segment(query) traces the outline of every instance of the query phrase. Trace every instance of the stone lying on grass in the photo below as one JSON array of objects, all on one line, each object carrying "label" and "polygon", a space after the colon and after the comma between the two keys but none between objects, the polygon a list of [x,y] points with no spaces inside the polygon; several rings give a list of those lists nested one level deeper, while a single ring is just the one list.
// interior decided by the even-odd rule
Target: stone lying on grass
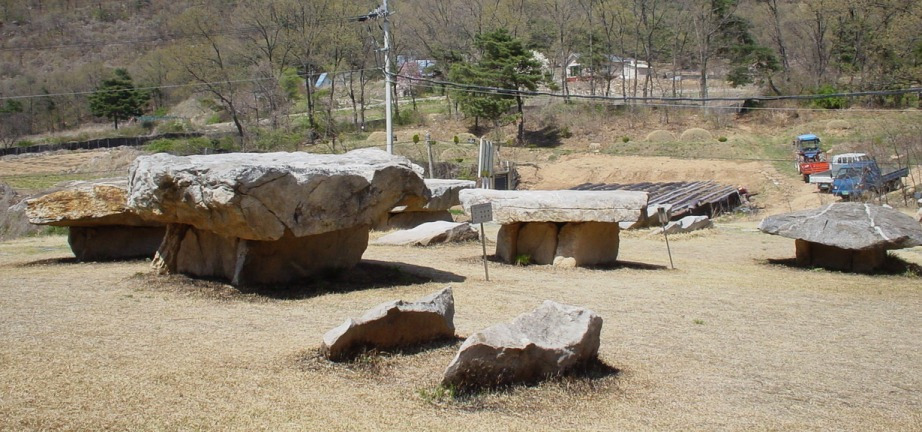
[{"label": "stone lying on grass", "polygon": [[574,368],[597,358],[600,342],[602,319],[590,310],[549,301],[545,301],[540,307],[531,312],[519,316],[510,323],[494,325],[471,336],[465,341],[444,374],[442,384],[462,388],[486,388],[518,383],[532,383],[548,377],[564,374]]},{"label": "stone lying on grass", "polygon": [[648,196],[646,192],[623,191],[517,191],[463,190],[460,195],[465,211],[469,213],[473,204],[492,203],[494,221],[503,224],[497,238],[496,255],[505,263],[515,263],[527,258],[528,263],[541,264],[565,263],[569,265],[584,266],[614,264],[618,258],[620,222],[631,221],[635,224],[644,224]]},{"label": "stone lying on grass", "polygon": [[374,244],[383,245],[409,245],[426,246],[434,244],[465,241],[478,238],[478,232],[468,223],[460,223],[439,221],[422,224],[412,229],[399,231],[385,235],[374,241]]},{"label": "stone lying on grass", "polygon": [[388,349],[412,346],[436,340],[454,337],[454,302],[451,288],[447,288],[413,302],[394,301],[381,304],[367,311],[358,319],[349,318],[341,325],[329,331],[324,335],[321,350],[324,356],[332,360],[348,359],[367,349]]},{"label": "stone lying on grass", "polygon": [[[677,221],[672,221],[667,224],[664,231],[668,234],[679,234],[688,233],[703,229],[711,228],[713,225],[712,221],[706,216],[687,216]],[[662,233],[664,228],[660,228],[657,232]]]},{"label": "stone lying on grass", "polygon": [[39,225],[64,226],[69,228],[68,242],[78,261],[90,261],[153,257],[164,236],[165,230],[163,223],[143,219],[126,207],[128,184],[127,180],[112,179],[81,181],[68,183],[44,195],[26,201],[25,210],[30,222]]},{"label": "stone lying on grass", "polygon": [[887,258],[886,251],[922,245],[922,227],[910,217],[894,210],[871,204],[840,202],[818,208],[768,217],[760,223],[759,228],[762,232],[795,239],[797,265],[822,267],[837,270],[869,272],[882,268]]},{"label": "stone lying on grass", "polygon": [[431,195],[428,200],[411,202],[405,205],[397,206],[388,213],[387,217],[376,223],[376,229],[383,230],[412,228],[425,223],[439,221],[451,222],[453,219],[449,210],[452,206],[460,205],[459,194],[461,190],[474,188],[475,182],[467,180],[426,179],[425,183]]},{"label": "stone lying on grass", "polygon": [[339,155],[323,155],[302,153],[234,154],[183,157],[161,154],[139,157],[131,167],[128,206],[145,218],[171,224],[153,265],[158,271],[227,279],[236,285],[287,283],[313,276],[328,270],[349,268],[358,263],[367,245],[369,227],[397,204],[427,200],[428,192],[421,176],[422,169],[403,158],[373,149],[362,149]]}]

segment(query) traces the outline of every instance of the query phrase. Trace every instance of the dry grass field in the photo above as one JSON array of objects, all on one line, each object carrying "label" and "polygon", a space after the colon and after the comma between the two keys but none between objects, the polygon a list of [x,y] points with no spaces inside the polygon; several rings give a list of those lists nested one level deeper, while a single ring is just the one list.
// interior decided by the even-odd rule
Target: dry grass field
[{"label": "dry grass field", "polygon": [[[559,269],[547,266],[518,267],[490,262],[490,283],[484,280],[477,242],[432,248],[370,246],[360,267],[336,280],[271,294],[243,293],[219,283],[149,275],[147,262],[73,263],[64,237],[38,237],[0,243],[0,430],[787,430],[921,430],[922,421],[922,279],[911,271],[869,276],[788,267],[794,252],[793,241],[758,233],[753,222],[726,222],[709,232],[671,237],[677,270],[670,270],[663,240],[640,233],[623,235],[620,257],[625,265],[604,269]],[[438,391],[439,378],[461,342],[441,344],[410,352],[370,355],[348,364],[329,363],[315,356],[323,333],[346,319],[391,298],[415,299],[447,285],[454,286],[457,334],[462,337],[530,310],[546,299],[592,308],[604,318],[600,358],[618,372],[560,379],[544,384],[453,398]],[[897,253],[910,267],[922,265],[922,247]]]}]

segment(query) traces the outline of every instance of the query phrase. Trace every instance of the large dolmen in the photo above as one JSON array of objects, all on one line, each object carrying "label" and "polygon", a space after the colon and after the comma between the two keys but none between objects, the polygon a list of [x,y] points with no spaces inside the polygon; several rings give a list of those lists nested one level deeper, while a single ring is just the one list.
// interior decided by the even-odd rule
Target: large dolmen
[{"label": "large dolmen", "polygon": [[496,255],[505,263],[527,262],[537,264],[551,264],[567,266],[586,266],[614,264],[618,258],[620,222],[633,221],[638,224],[643,224],[648,198],[647,193],[628,191],[501,191],[476,189],[461,191],[460,198],[465,211],[470,213],[471,207],[478,204],[491,203],[494,221],[502,225],[497,238]]},{"label": "large dolmen", "polygon": [[401,229],[410,229],[425,223],[439,221],[453,222],[449,209],[460,204],[459,193],[462,190],[475,188],[475,182],[467,180],[439,179],[426,179],[425,183],[430,192],[429,200],[412,202],[396,207],[389,212],[378,223],[376,228],[380,230]]},{"label": "large dolmen", "polygon": [[128,186],[128,181],[124,179],[105,179],[93,181],[81,181],[68,183],[51,192],[26,201],[25,213],[32,224],[69,227],[68,241],[74,254],[78,261],[97,261],[153,257],[164,236],[165,228],[162,223],[143,219],[126,207]]},{"label": "large dolmen", "polygon": [[892,209],[871,204],[840,202],[813,209],[767,217],[759,224],[761,232],[795,239],[797,265],[822,267],[828,269],[859,272],[870,272],[883,268],[887,255],[887,250],[906,248],[922,245],[922,226],[911,217]]},{"label": "large dolmen", "polygon": [[144,218],[169,224],[164,241],[153,264],[157,271],[226,279],[237,285],[286,284],[332,270],[350,268],[357,264],[367,246],[370,226],[396,205],[427,200],[428,193],[421,176],[422,169],[403,158],[373,149],[362,149],[339,155],[325,155],[302,153],[232,154],[184,157],[161,154],[139,157],[130,169],[128,206]]}]

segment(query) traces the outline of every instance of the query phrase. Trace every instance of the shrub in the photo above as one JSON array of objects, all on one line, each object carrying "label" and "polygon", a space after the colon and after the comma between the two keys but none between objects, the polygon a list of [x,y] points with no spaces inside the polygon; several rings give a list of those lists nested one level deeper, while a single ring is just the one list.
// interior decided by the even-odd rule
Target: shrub
[{"label": "shrub", "polygon": [[725,142],[729,139],[727,137],[723,136],[722,136],[718,138],[718,141],[721,142]]},{"label": "shrub", "polygon": [[621,137],[623,138],[621,139],[623,143],[628,143],[630,140],[630,138],[626,136],[623,136],[625,137]]},{"label": "shrub", "polygon": [[[828,97],[814,100],[813,102],[813,106],[826,109],[842,109],[847,108],[848,102],[846,98],[842,97]],[[829,95],[839,93],[839,89],[829,84],[826,84],[815,90],[815,94],[820,95]]]}]

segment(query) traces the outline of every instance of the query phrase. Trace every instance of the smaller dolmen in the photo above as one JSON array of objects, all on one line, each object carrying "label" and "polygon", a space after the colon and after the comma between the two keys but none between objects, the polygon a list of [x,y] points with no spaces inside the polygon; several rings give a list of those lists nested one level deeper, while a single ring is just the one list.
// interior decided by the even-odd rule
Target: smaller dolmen
[{"label": "smaller dolmen", "polygon": [[564,266],[585,266],[615,264],[618,255],[620,230],[619,223],[631,221],[635,224],[643,224],[648,200],[648,193],[629,191],[504,191],[473,189],[460,191],[460,198],[465,211],[470,213],[473,205],[488,203],[492,206],[493,220],[501,225],[496,244],[496,256],[506,263],[554,264]]},{"label": "smaller dolmen", "polygon": [[912,247],[922,245],[922,226],[911,217],[892,209],[866,203],[838,202],[814,209],[766,217],[758,226],[762,232],[795,239],[797,265],[822,267],[827,269],[868,273],[883,268],[889,250]]},{"label": "smaller dolmen", "polygon": [[78,261],[99,261],[153,257],[164,236],[165,228],[163,223],[143,219],[126,207],[128,181],[123,179],[105,179],[93,181],[80,181],[68,183],[54,191],[27,201],[25,210],[30,222],[34,224],[69,227],[68,241]]},{"label": "smaller dolmen", "polygon": [[429,199],[424,201],[412,201],[394,208],[383,218],[377,224],[375,228],[382,231],[394,229],[410,229],[425,223],[440,221],[452,222],[453,219],[449,209],[460,204],[459,194],[461,190],[474,188],[475,182],[467,180],[437,179],[426,179],[425,184],[430,193]]}]

